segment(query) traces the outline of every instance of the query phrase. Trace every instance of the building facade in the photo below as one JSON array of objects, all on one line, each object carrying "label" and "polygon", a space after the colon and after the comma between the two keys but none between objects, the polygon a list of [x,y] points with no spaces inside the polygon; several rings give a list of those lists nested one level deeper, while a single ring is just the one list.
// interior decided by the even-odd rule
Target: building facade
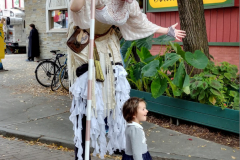
[{"label": "building facade", "polygon": [[[63,52],[66,52],[66,44],[68,17],[68,10],[69,0],[25,0],[26,25],[27,26],[32,23],[35,24],[35,25],[39,32],[40,44],[40,58],[48,58],[53,57],[49,50],[59,50]],[[29,26],[26,33],[29,34],[30,30]]]},{"label": "building facade", "polygon": [[[239,0],[203,0],[205,4],[205,15],[210,54],[214,57],[216,62],[226,61],[239,66]],[[51,55],[49,51],[58,49],[65,52],[66,50],[66,38],[68,23],[68,10],[69,0],[25,0],[26,25],[34,23],[39,31],[40,39],[41,58],[47,58]],[[179,16],[176,4],[176,0],[140,0],[140,4],[143,4],[143,11],[146,13],[149,20],[161,26],[167,27],[179,21]],[[160,52],[160,44],[154,44],[151,50],[152,55]],[[158,3],[158,6],[153,7],[153,3]],[[29,28],[26,33],[29,33]],[[156,34],[155,37],[160,36]]]}]

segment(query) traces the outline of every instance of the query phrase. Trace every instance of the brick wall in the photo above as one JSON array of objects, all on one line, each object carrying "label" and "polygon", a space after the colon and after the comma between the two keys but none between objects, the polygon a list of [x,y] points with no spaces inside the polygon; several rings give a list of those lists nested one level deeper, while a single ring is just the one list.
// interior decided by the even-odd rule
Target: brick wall
[{"label": "brick wall", "polygon": [[26,32],[28,37],[30,31],[29,24],[34,23],[37,29],[38,29],[40,40],[40,58],[48,58],[52,57],[52,54],[48,51],[53,50],[60,50],[66,52],[66,33],[46,33],[46,0],[24,0],[25,4],[26,24],[27,30]]},{"label": "brick wall", "polygon": [[[232,64],[237,65],[239,69],[239,47],[231,46],[209,46],[209,50],[210,54],[214,57],[214,62],[216,63],[224,61],[226,61]],[[166,50],[165,46],[160,47],[159,45],[153,45],[152,49],[150,51],[154,56],[160,52],[162,54]]]}]

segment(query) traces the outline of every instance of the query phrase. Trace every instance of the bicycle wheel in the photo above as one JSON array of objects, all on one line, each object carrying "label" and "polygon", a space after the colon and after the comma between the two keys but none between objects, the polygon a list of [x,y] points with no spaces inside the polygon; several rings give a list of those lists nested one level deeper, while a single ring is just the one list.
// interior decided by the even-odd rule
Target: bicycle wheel
[{"label": "bicycle wheel", "polygon": [[69,91],[69,83],[68,74],[68,70],[67,65],[64,65],[61,70],[60,73],[59,77],[61,85],[65,90]]},{"label": "bicycle wheel", "polygon": [[39,84],[40,84],[45,87],[50,87],[51,85],[52,79],[54,75],[54,71],[55,72],[58,70],[59,66],[53,62],[51,61],[44,61],[40,63],[37,67],[35,71],[35,76]]},{"label": "bicycle wheel", "polygon": [[59,70],[57,70],[55,75],[54,76],[52,80],[51,86],[51,90],[53,91],[57,91],[55,90],[59,89],[60,85],[61,87],[60,78],[60,72],[62,68],[61,66],[60,68],[57,69]]}]

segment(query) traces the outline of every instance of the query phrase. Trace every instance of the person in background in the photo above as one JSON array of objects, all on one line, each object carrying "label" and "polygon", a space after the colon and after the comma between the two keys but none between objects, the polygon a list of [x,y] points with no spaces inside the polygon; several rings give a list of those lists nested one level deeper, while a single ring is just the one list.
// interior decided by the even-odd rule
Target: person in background
[{"label": "person in background", "polygon": [[127,126],[125,131],[126,141],[126,147],[125,152],[122,157],[122,160],[152,160],[151,156],[148,151],[146,141],[145,134],[143,128],[140,124],[140,122],[145,121],[146,121],[148,111],[146,108],[146,103],[143,99],[135,97],[132,97],[125,102],[123,106],[123,116],[126,121],[127,121]]},{"label": "person in background", "polygon": [[28,48],[28,59],[25,61],[34,61],[34,57],[38,57],[40,55],[39,44],[39,37],[38,30],[36,29],[34,24],[31,24],[29,25],[31,29],[28,39],[29,39]]}]

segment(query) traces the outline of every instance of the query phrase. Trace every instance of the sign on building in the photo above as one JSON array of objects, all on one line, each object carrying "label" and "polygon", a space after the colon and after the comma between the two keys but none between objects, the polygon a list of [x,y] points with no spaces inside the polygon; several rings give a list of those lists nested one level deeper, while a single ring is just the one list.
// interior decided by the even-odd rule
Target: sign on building
[{"label": "sign on building", "polygon": [[[177,11],[177,0],[147,0],[147,12],[151,12],[172,11]],[[234,4],[235,0],[203,0],[204,7],[205,9],[210,8],[216,8],[227,7],[234,6]]]}]

